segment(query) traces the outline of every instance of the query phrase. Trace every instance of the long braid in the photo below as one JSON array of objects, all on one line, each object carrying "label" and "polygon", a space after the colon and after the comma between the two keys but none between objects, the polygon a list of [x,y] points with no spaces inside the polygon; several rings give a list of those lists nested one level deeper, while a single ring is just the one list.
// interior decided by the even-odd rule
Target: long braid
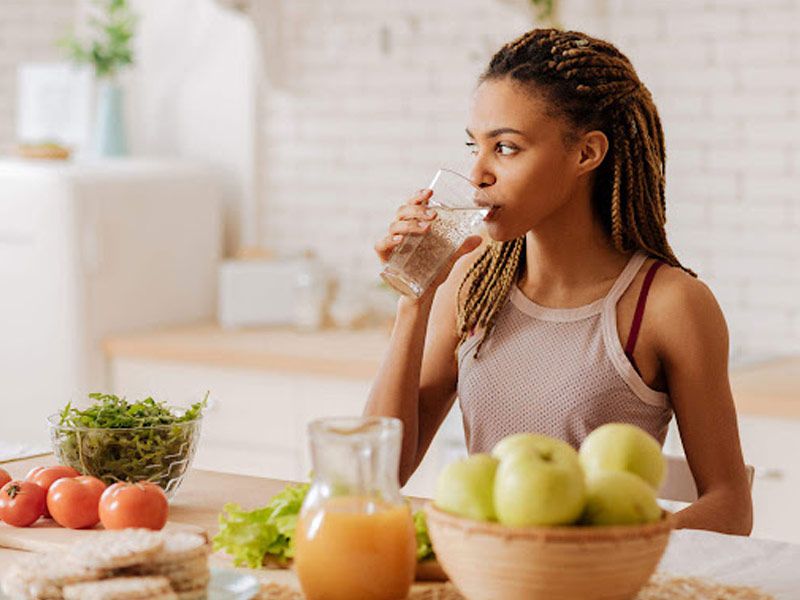
[{"label": "long braid", "polygon": [[[550,98],[554,112],[563,116],[578,130],[600,129],[608,137],[610,145],[608,155],[597,171],[593,201],[597,214],[616,249],[624,253],[640,250],[669,264],[693,273],[681,265],[668,243],[666,233],[665,175],[666,157],[663,129],[650,93],[641,82],[629,60],[613,45],[578,32],[536,28],[502,47],[493,57],[480,81],[507,79],[530,85]],[[525,267],[525,236],[505,242],[492,242],[472,265],[461,283],[458,296],[458,330],[462,343],[471,335],[482,329],[482,338],[475,351],[476,357],[492,329],[498,313]]]}]

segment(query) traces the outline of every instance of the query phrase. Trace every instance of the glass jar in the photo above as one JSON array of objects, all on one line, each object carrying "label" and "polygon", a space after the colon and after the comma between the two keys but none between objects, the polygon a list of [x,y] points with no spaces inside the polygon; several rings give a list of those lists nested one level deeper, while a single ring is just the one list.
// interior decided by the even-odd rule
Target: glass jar
[{"label": "glass jar", "polygon": [[305,597],[309,600],[401,600],[407,596],[414,577],[416,561],[415,531],[410,508],[400,493],[398,478],[402,429],[401,421],[394,418],[368,417],[320,419],[312,422],[309,427],[313,472],[312,484],[302,507],[295,534],[295,568]]},{"label": "glass jar", "polygon": [[328,280],[323,267],[312,251],[306,251],[302,259],[298,264],[298,269],[296,274],[294,290],[294,325],[298,330],[308,332],[316,331],[322,328],[325,316],[325,307],[327,296]]}]

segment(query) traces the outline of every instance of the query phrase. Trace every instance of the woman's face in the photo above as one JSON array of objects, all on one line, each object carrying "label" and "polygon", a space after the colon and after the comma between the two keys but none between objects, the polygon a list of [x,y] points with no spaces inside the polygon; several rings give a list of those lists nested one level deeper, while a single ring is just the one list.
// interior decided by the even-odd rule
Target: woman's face
[{"label": "woman's face", "polygon": [[563,206],[572,198],[576,183],[581,172],[578,166],[580,150],[564,145],[569,131],[563,119],[547,115],[545,100],[507,79],[484,81],[476,90],[471,108],[467,133],[470,139],[467,143],[476,159],[470,174],[471,180],[488,194],[493,206],[485,220],[489,235],[496,241],[507,241],[521,236],[540,225]]}]

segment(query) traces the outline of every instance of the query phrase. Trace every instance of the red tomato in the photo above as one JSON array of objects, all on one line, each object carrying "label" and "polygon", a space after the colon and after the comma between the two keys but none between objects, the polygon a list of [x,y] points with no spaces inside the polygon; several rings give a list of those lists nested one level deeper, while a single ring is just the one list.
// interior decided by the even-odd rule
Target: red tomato
[{"label": "red tomato", "polygon": [[169,509],[166,495],[158,485],[148,482],[137,483],[116,483],[107,488],[101,498],[99,508],[100,519],[105,529],[145,528],[156,530],[162,529],[166,523]]},{"label": "red tomato", "polygon": [[34,523],[44,513],[46,493],[39,485],[26,481],[12,480],[4,485],[0,491],[0,519],[10,525],[18,527],[26,527]]},{"label": "red tomato", "polygon": [[[55,481],[61,478],[67,477],[71,478],[80,476],[80,472],[71,467],[59,465],[55,466],[49,466],[35,467],[26,475],[25,480],[30,481],[39,485],[47,492]],[[43,516],[50,517],[50,513],[46,507]]]},{"label": "red tomato", "polygon": [[75,529],[92,528],[99,522],[98,507],[99,501],[106,487],[102,481],[92,476],[79,476],[79,477],[59,479],[52,484],[47,494],[47,507],[53,519],[61,526]]},{"label": "red tomato", "polygon": [[0,488],[10,481],[12,480],[12,478],[8,472],[1,468],[0,469]]}]

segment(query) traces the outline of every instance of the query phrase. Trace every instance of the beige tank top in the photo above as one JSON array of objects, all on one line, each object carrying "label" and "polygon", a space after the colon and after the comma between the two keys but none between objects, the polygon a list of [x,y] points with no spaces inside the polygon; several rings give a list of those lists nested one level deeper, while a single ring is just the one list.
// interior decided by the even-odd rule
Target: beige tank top
[{"label": "beige tank top", "polygon": [[609,422],[625,422],[637,425],[650,433],[663,444],[673,412],[668,396],[647,386],[631,363],[620,342],[617,327],[616,306],[646,260],[646,255],[638,253],[633,255],[606,297],[581,307],[564,309],[543,307],[530,300],[515,285],[497,317],[495,325],[476,360],[473,354],[481,334],[468,338],[459,349],[458,393],[469,453],[489,452],[498,441],[507,435],[519,432],[535,432],[563,439],[575,447],[595,428]]}]

